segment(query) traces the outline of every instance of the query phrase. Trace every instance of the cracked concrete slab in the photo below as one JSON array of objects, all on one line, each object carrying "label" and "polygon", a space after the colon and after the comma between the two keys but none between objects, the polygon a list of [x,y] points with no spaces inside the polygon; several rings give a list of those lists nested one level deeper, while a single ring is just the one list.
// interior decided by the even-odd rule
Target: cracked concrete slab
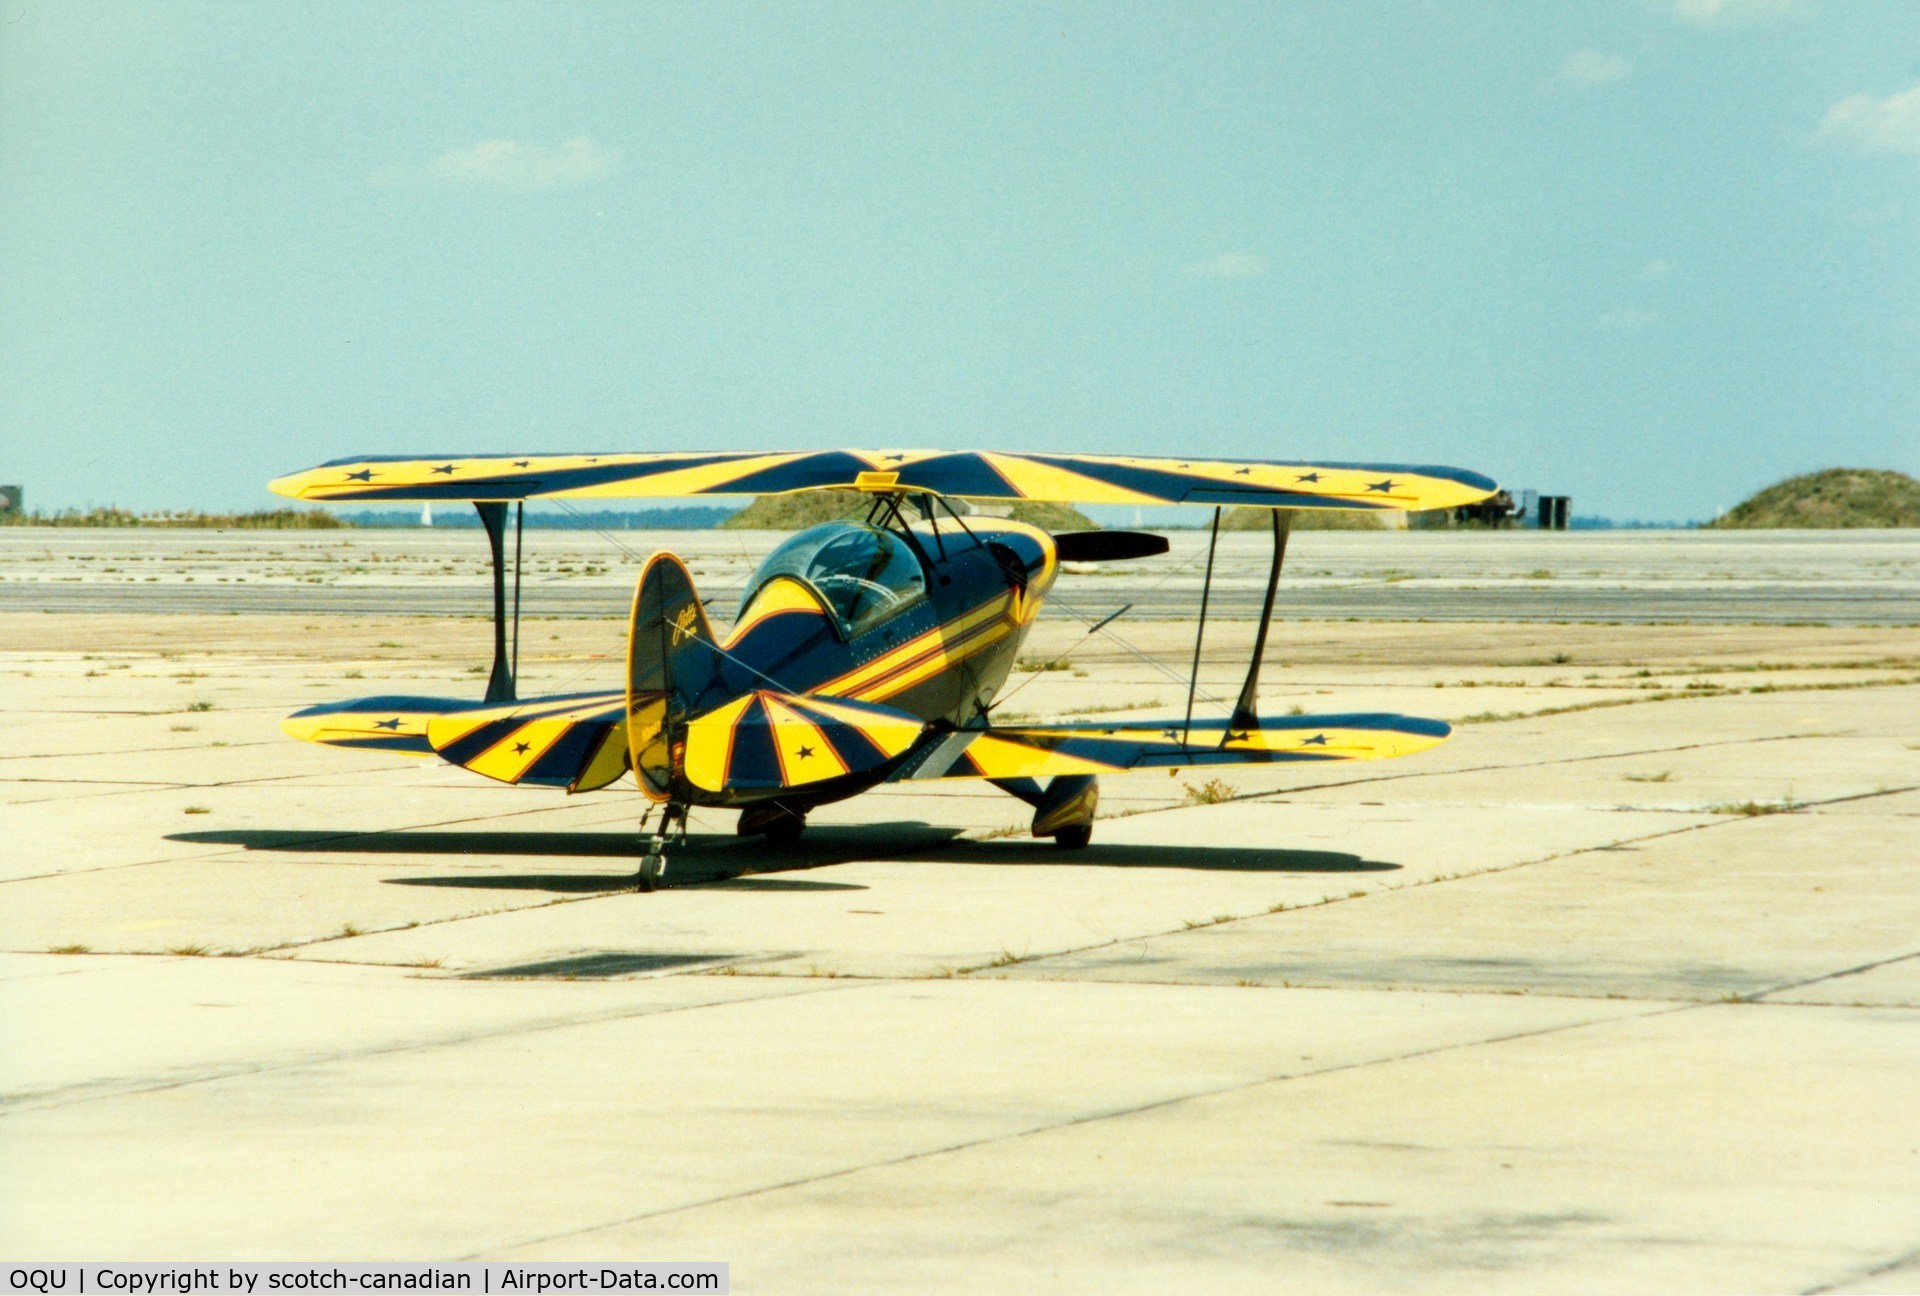
[{"label": "cracked concrete slab", "polygon": [[[1895,1290],[1915,1272],[1920,943],[1920,683],[1920,631],[1884,626],[1895,568],[1850,573],[1845,549],[1746,543],[1611,551],[1670,600],[1726,585],[1725,616],[1790,586],[1795,608],[1856,605],[1853,625],[1612,625],[1290,621],[1276,633],[1264,694],[1278,710],[1389,706],[1457,721],[1455,739],[1421,758],[1363,766],[1106,780],[1094,846],[1072,854],[1024,838],[1025,808],[985,787],[896,788],[819,813],[801,850],[772,854],[702,814],[663,894],[629,892],[636,798],[513,793],[444,768],[292,744],[276,721],[309,699],[359,692],[468,693],[487,626],[406,604],[430,567],[306,586],[299,544],[155,554],[191,567],[186,608],[240,598],[217,580],[259,574],[312,609],[241,615],[0,612],[0,1154],[0,1247],[17,1256],[724,1258],[741,1290],[1057,1288],[1271,1290],[1275,1277],[1325,1290]],[[1068,657],[1012,703],[1035,714],[1168,716],[1185,694],[1120,647],[1049,623],[1032,651]],[[528,691],[617,673],[618,620],[529,622]],[[1420,606],[1486,599],[1550,560],[1518,546],[1423,550],[1447,566]],[[1603,620],[1619,592],[1564,571],[1504,606]],[[1226,621],[1210,630],[1202,685],[1230,697],[1251,628]],[[1331,599],[1344,579],[1390,616],[1407,584],[1334,568],[1304,572]],[[1149,619],[1125,630],[1148,651],[1184,663],[1193,626]],[[90,573],[139,538],[104,536],[47,560]],[[1127,581],[1079,575],[1083,598],[1120,594]],[[79,581],[61,599],[125,609]]]}]

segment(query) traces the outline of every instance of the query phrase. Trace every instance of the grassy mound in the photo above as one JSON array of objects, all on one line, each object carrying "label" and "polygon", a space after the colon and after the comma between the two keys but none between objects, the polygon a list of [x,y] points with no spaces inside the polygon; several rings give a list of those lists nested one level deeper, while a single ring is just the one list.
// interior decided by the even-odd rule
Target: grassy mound
[{"label": "grassy mound", "polygon": [[1920,481],[1896,471],[1867,469],[1831,469],[1790,478],[1766,488],[1706,526],[1723,529],[1809,528],[1818,529],[1920,527]]},{"label": "grassy mound", "polygon": [[1051,533],[1098,530],[1098,524],[1072,505],[1063,503],[1022,501],[1012,505],[1009,514],[1011,520],[1038,527]]},{"label": "grassy mound", "polygon": [[[1358,530],[1369,531],[1386,529],[1383,515],[1373,510],[1297,509],[1292,511],[1291,530]],[[1230,507],[1221,518],[1222,531],[1268,531],[1271,526],[1270,515],[1272,511],[1265,507]]]},{"label": "grassy mound", "polygon": [[[871,497],[855,491],[814,490],[787,494],[762,496],[718,525],[724,529],[740,529],[794,531],[842,518],[863,516]],[[1023,502],[1012,505],[1010,518],[1051,531],[1092,530],[1098,526],[1078,510],[1063,504]]]},{"label": "grassy mound", "polygon": [[747,506],[718,524],[720,529],[795,531],[852,515],[862,517],[871,498],[859,492],[835,490],[811,490],[788,494],[760,496]]}]

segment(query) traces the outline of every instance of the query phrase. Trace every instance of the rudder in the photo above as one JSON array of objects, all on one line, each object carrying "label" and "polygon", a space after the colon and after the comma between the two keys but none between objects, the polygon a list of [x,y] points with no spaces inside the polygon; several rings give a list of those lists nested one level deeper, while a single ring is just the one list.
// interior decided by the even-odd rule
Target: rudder
[{"label": "rudder", "polygon": [[718,683],[722,658],[689,571],[678,557],[662,550],[648,559],[637,582],[630,620],[627,683],[627,732],[631,762],[642,791],[656,802],[670,799],[675,770],[683,758],[685,721],[701,709],[701,699]]}]

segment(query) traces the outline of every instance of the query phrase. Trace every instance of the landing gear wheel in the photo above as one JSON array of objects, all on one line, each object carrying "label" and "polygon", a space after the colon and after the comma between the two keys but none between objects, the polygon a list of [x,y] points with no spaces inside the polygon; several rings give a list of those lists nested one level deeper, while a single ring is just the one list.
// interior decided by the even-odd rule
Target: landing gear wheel
[{"label": "landing gear wheel", "polygon": [[1054,834],[1054,841],[1059,848],[1070,850],[1082,849],[1088,845],[1091,839],[1092,831],[1092,824],[1083,824],[1065,828]]},{"label": "landing gear wheel", "polygon": [[777,849],[790,849],[797,846],[805,829],[805,818],[800,816],[789,816],[776,821],[764,830],[763,836],[768,845]]},{"label": "landing gear wheel", "polygon": [[637,887],[639,891],[647,893],[657,891],[663,885],[666,863],[664,854],[650,853],[643,857],[637,875]]}]

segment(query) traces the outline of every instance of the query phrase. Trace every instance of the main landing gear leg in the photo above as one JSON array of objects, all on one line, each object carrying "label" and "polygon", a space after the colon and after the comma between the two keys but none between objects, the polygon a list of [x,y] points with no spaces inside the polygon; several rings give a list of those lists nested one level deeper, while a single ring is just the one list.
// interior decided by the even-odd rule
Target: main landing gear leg
[{"label": "main landing gear leg", "polygon": [[651,838],[647,851],[640,864],[637,876],[637,888],[642,892],[653,892],[663,887],[667,863],[665,850],[677,827],[677,844],[684,844],[687,828],[688,806],[669,802],[663,813],[658,829]]}]

